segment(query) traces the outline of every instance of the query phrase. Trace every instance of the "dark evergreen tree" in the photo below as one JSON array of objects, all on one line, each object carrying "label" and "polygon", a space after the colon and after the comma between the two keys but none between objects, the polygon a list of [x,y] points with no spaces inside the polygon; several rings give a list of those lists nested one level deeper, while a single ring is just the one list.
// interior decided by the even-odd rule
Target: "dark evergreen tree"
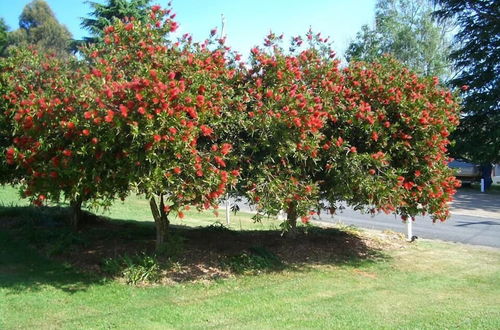
[{"label": "dark evergreen tree", "polygon": [[8,29],[9,29],[5,22],[3,18],[0,18],[0,56],[4,56],[6,48],[8,44]]},{"label": "dark evergreen tree", "polygon": [[89,13],[90,18],[82,18],[81,26],[90,32],[91,36],[85,38],[84,42],[89,43],[97,42],[102,36],[103,31],[105,27],[111,25],[114,19],[122,20],[128,18],[133,17],[137,20],[146,21],[149,11],[151,0],[107,0],[105,4],[92,1],[88,1],[93,11]]},{"label": "dark evergreen tree", "polygon": [[463,96],[463,105],[464,111],[460,126],[453,136],[456,143],[452,150],[454,157],[464,157],[478,163],[487,164],[500,163],[500,6],[497,0],[435,0],[441,8],[434,14],[441,19],[454,19],[458,26],[458,32],[455,36],[455,40],[458,47],[451,55],[454,64],[459,73],[457,77],[451,81],[451,84],[459,88],[467,89]]}]

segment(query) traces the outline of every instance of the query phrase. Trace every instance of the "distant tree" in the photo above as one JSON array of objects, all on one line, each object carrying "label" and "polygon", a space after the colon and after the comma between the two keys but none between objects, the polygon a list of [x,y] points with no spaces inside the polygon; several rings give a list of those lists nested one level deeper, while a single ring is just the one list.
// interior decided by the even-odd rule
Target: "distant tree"
[{"label": "distant tree", "polygon": [[454,18],[458,25],[458,32],[455,36],[455,40],[458,47],[451,55],[455,68],[459,73],[457,78],[450,81],[452,85],[466,89],[463,96],[464,114],[459,127],[453,136],[456,142],[452,152],[455,157],[462,156],[479,163],[500,163],[500,36],[500,7],[496,0],[479,0],[475,1],[457,0],[435,0],[441,8],[435,14],[442,19]]},{"label": "distant tree", "polygon": [[438,25],[432,14],[433,8],[431,1],[399,0],[378,0],[376,6],[375,26],[371,28],[365,24],[361,29],[356,38],[350,45],[345,56],[349,60],[377,61],[383,54],[389,53],[411,69],[425,76],[437,76],[445,79],[450,73],[450,66],[448,58],[450,51],[450,45],[447,35],[447,24]]},{"label": "distant tree", "polygon": [[8,44],[8,29],[9,29],[5,22],[3,18],[0,18],[0,56],[3,56],[5,53],[6,48]]},{"label": "distant tree", "polygon": [[19,28],[9,34],[9,45],[20,46],[34,45],[40,50],[47,52],[52,52],[60,56],[64,56],[69,54],[69,46],[72,38],[71,34],[65,26],[60,24],[56,18],[53,12],[45,1],[41,0],[34,0],[25,6],[19,20]]},{"label": "distant tree", "polygon": [[104,28],[113,24],[113,20],[117,19],[121,20],[132,17],[145,23],[149,14],[151,0],[107,0],[105,4],[92,1],[87,1],[93,10],[89,14],[92,18],[82,18],[81,26],[89,31],[92,37],[86,37],[84,42],[90,43],[94,43],[103,38],[103,32]]}]

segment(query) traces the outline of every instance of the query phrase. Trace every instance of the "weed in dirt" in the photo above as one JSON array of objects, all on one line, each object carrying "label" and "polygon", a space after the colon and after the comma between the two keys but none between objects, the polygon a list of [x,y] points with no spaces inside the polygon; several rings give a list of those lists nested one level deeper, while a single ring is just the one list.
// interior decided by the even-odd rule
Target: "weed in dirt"
[{"label": "weed in dirt", "polygon": [[106,273],[112,276],[123,278],[127,284],[135,285],[145,283],[152,283],[156,282],[160,279],[161,271],[158,261],[155,255],[151,256],[143,253],[132,256],[124,255],[117,258],[108,258],[103,261],[101,269]]},{"label": "weed in dirt", "polygon": [[236,255],[227,257],[222,261],[222,266],[234,273],[239,274],[251,273],[256,274],[263,272],[284,269],[284,263],[274,253],[263,247],[252,247],[247,250],[249,251]]}]

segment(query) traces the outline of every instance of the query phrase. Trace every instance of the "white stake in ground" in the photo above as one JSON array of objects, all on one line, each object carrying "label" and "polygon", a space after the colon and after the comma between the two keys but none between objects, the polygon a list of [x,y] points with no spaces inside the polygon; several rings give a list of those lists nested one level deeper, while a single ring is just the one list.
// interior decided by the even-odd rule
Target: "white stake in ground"
[{"label": "white stake in ground", "polygon": [[412,241],[413,234],[412,231],[412,224],[413,220],[409,217],[406,221],[407,229],[407,237],[408,241]]},{"label": "white stake in ground", "polygon": [[230,195],[226,194],[225,208],[226,216],[226,224],[229,225],[230,223],[230,203],[229,196]]}]

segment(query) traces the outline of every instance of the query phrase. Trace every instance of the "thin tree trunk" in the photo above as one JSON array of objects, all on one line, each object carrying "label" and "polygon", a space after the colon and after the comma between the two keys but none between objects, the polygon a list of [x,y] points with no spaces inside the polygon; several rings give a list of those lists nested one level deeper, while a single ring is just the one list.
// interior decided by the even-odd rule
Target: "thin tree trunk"
[{"label": "thin tree trunk", "polygon": [[285,236],[292,238],[296,238],[297,234],[297,217],[296,204],[294,203],[290,203],[288,207],[287,214],[288,231]]},{"label": "thin tree trunk", "polygon": [[150,207],[155,221],[156,229],[156,249],[158,252],[161,251],[165,244],[167,237],[169,225],[169,222],[167,214],[165,211],[163,194],[160,194],[160,204],[159,207],[153,195],[150,200]]},{"label": "thin tree trunk", "polygon": [[75,200],[77,201],[71,201],[70,203],[71,211],[70,224],[73,229],[73,230],[77,230],[82,223],[83,217],[83,213],[81,208],[82,206],[82,200],[80,199]]}]

